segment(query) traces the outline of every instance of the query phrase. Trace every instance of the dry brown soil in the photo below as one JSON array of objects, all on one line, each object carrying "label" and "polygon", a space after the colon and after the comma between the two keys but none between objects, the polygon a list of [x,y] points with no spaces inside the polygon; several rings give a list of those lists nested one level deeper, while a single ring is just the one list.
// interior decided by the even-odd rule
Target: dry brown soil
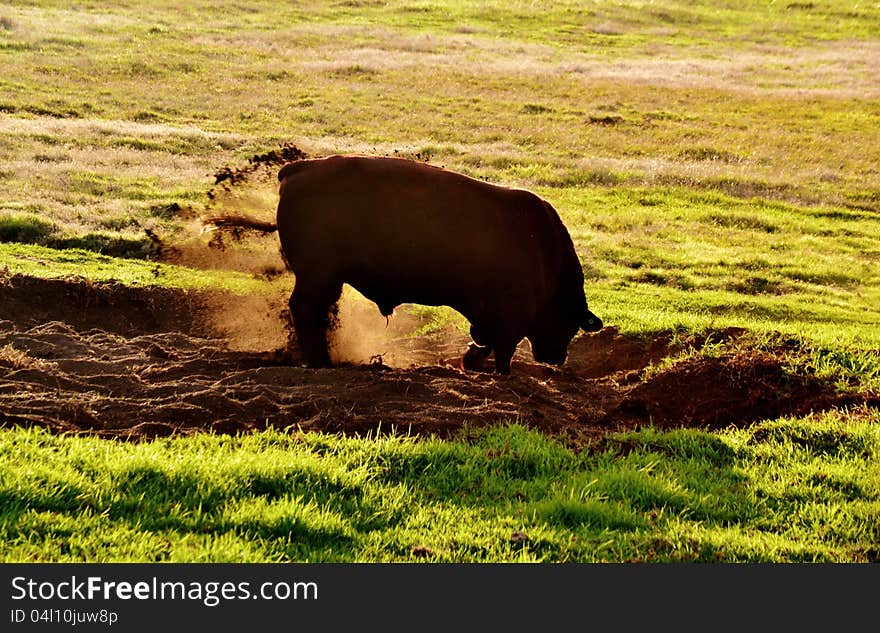
[{"label": "dry brown soil", "polygon": [[[389,326],[365,304],[342,310],[343,330],[358,312],[370,311],[384,338],[375,344],[378,358],[321,370],[304,368],[294,358],[281,361],[276,340],[266,335],[267,347],[231,345],[237,334],[218,325],[217,307],[242,301],[229,296],[164,289],[92,284],[81,279],[52,280],[13,275],[0,278],[0,425],[39,425],[63,432],[89,433],[107,437],[144,438],[204,430],[231,433],[274,426],[360,434],[377,430],[448,436],[460,430],[514,420],[577,444],[610,431],[647,425],[713,428],[865,402],[863,395],[839,393],[815,377],[791,375],[776,355],[766,352],[733,353],[715,358],[693,357],[647,372],[646,367],[682,350],[663,337],[646,343],[627,338],[610,328],[574,339],[567,364],[561,370],[531,362],[526,342],[518,350],[510,376],[461,371],[457,361],[468,340],[462,335],[451,331],[443,337],[412,337],[412,317],[395,318]],[[254,309],[247,327],[258,334],[261,321],[283,322],[283,302]],[[361,331],[353,335],[368,349],[372,340]],[[743,333],[731,330],[721,334],[735,338]]]}]

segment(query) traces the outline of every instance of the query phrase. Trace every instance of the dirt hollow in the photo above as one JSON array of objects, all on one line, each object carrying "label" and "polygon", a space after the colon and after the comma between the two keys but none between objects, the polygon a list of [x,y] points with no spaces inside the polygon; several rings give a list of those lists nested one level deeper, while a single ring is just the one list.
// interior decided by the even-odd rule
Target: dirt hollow
[{"label": "dirt hollow", "polygon": [[[383,357],[324,370],[307,369],[294,360],[279,361],[272,338],[237,349],[211,312],[232,300],[228,297],[162,289],[90,284],[83,280],[46,280],[14,275],[0,278],[0,425],[40,425],[56,431],[135,439],[186,433],[201,429],[229,433],[273,427],[361,434],[377,430],[448,436],[465,427],[477,427],[514,419],[576,445],[610,431],[644,426],[714,428],[865,402],[863,395],[838,393],[816,378],[794,376],[784,371],[777,356],[763,351],[681,360],[661,370],[643,371],[651,364],[679,353],[665,337],[646,343],[624,338],[612,327],[576,339],[570,347],[569,362],[560,370],[532,362],[525,342],[517,352],[510,377],[460,371],[457,362],[468,340],[454,332],[440,338],[406,336],[414,324],[394,319],[390,327],[376,314],[385,338],[375,352]],[[281,319],[282,304],[263,307],[262,319]],[[731,338],[743,334],[732,330],[722,334]],[[260,334],[256,318],[251,333]]]}]

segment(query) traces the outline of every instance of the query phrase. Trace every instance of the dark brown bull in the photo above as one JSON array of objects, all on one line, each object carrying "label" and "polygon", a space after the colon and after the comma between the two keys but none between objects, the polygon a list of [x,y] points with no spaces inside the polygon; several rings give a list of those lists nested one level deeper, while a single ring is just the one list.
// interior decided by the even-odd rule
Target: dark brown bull
[{"label": "dark brown bull", "polygon": [[461,362],[464,368],[477,369],[493,350],[497,373],[508,373],[515,348],[524,337],[529,339],[535,360],[561,366],[567,355],[567,346],[580,328],[592,332],[602,328],[601,320],[589,311],[583,289],[584,277],[569,234],[552,206],[531,192],[495,186],[448,170],[409,160],[358,156],[335,156],[294,162],[281,167],[277,225],[283,254],[296,279],[290,307],[299,344],[309,366],[323,367],[331,365],[327,337],[330,311],[339,298],[345,282],[376,303],[382,315],[387,316],[401,303],[450,306],[468,318],[473,341]]}]

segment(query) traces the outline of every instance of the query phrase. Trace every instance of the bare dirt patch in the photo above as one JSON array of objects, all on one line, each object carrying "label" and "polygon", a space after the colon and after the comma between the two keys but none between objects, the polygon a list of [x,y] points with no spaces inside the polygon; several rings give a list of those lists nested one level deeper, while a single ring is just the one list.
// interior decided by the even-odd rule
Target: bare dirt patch
[{"label": "bare dirt patch", "polygon": [[[378,430],[448,436],[464,428],[495,424],[507,418],[577,443],[610,431],[648,425],[712,428],[866,402],[865,395],[840,393],[819,379],[788,374],[779,358],[768,352],[747,352],[712,358],[691,356],[660,370],[644,371],[650,365],[682,350],[667,337],[645,342],[623,337],[612,328],[578,338],[571,344],[569,361],[562,370],[532,362],[525,343],[517,352],[510,377],[461,371],[457,364],[467,339],[457,332],[421,337],[406,336],[414,317],[393,318],[372,359],[320,371],[299,366],[295,356],[281,361],[274,343],[260,347],[255,336],[250,349],[232,349],[228,337],[203,317],[218,295],[163,289],[91,284],[81,280],[47,280],[11,275],[0,284],[0,347],[11,360],[0,364],[0,425],[41,425],[60,432],[89,433],[107,437],[144,438],[206,430],[231,433],[274,426],[360,434]],[[349,316],[373,306],[349,307]]]}]

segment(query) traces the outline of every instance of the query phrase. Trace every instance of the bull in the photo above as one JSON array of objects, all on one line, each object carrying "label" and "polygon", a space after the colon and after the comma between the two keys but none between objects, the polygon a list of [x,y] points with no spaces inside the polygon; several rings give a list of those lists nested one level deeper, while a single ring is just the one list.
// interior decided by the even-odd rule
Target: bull
[{"label": "bull", "polygon": [[590,332],[600,330],[603,322],[589,310],[584,292],[584,275],[569,234],[553,206],[530,191],[493,185],[453,171],[406,159],[347,155],[297,161],[284,165],[279,172],[279,199],[275,227],[279,235],[282,255],[297,280],[289,303],[297,339],[306,362],[311,367],[331,366],[328,339],[330,316],[346,282],[375,304],[386,318],[402,303],[452,307],[469,321],[472,340],[461,361],[463,369],[479,369],[494,351],[496,373],[509,374],[512,356],[523,337],[529,340],[535,361],[561,366],[567,358],[567,347],[580,328]]}]

